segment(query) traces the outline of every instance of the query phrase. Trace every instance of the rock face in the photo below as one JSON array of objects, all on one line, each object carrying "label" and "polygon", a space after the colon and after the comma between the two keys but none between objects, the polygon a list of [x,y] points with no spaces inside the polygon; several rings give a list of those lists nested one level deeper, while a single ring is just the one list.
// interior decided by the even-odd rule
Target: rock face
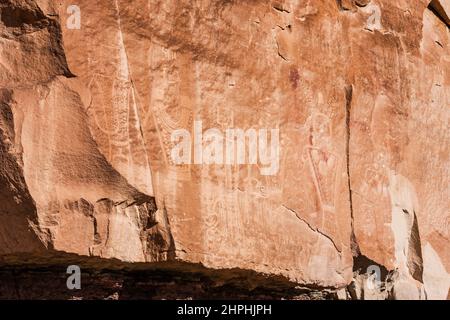
[{"label": "rock face", "polygon": [[[241,269],[276,276],[314,290],[331,290],[340,298],[369,299],[448,299],[450,283],[450,48],[449,27],[450,3],[446,0],[247,1],[111,0],[104,1],[0,0],[0,259],[6,264],[34,264],[41,256],[48,256],[48,264],[65,264],[57,255],[64,253],[134,264],[199,263],[211,270]],[[183,154],[185,161],[181,164],[173,157],[181,144],[176,133],[192,136]],[[240,142],[227,135],[231,129],[246,135],[242,162],[236,161]],[[212,145],[211,132],[225,138],[213,153],[215,161],[209,164],[206,157]],[[254,131],[257,143],[251,144]]]}]

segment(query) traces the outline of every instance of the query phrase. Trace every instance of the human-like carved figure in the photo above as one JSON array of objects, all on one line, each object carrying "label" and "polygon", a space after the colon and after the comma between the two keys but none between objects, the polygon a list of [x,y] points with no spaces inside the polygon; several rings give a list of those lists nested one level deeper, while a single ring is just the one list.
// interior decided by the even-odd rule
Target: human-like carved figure
[{"label": "human-like carved figure", "polygon": [[309,163],[317,193],[320,200],[322,215],[326,212],[335,213],[335,188],[339,157],[332,151],[332,131],[330,121],[328,117],[319,113],[311,118],[310,133],[309,141],[310,145],[306,149]]},{"label": "human-like carved figure", "polygon": [[373,162],[365,168],[364,179],[361,191],[362,195],[371,195],[375,194],[377,198],[383,197],[388,195],[388,179],[385,173],[388,165],[388,160],[387,156],[383,153],[379,153],[374,156]]}]

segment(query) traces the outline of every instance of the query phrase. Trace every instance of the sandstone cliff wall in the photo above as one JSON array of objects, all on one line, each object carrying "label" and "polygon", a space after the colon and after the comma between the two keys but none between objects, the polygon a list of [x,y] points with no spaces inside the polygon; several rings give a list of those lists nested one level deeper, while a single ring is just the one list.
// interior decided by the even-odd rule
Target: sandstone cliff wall
[{"label": "sandstone cliff wall", "polygon": [[[445,0],[417,0],[229,1],[108,0],[100,1],[0,0],[0,254],[8,261],[21,262],[24,257],[63,253],[136,263],[180,262],[203,265],[209,269],[238,269],[282,277],[305,287],[331,289],[348,298],[447,299],[450,285],[450,75],[449,2]],[[263,164],[176,165],[172,158],[174,130],[184,129],[192,133],[200,120],[204,129],[279,129],[280,156],[275,174],[262,175]],[[382,287],[371,286],[367,268],[381,269]]]}]

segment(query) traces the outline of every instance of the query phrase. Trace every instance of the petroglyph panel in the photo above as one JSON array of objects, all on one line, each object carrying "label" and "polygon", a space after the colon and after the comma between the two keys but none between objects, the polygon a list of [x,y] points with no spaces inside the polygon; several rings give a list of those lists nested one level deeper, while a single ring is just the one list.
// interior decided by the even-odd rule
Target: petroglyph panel
[{"label": "petroglyph panel", "polygon": [[[73,20],[70,1],[17,1],[0,3],[0,88],[4,121],[0,121],[0,155],[6,164],[0,181],[7,191],[4,212],[18,206],[10,176],[16,177],[17,189],[29,192],[26,209],[14,217],[29,246],[130,262],[155,262],[171,260],[201,264],[211,268],[237,268],[284,276],[301,284],[340,289],[354,281],[355,287],[368,288],[353,272],[360,260],[371,261],[393,278],[392,295],[399,298],[443,297],[450,264],[449,235],[450,193],[449,44],[446,8],[427,9],[429,1],[265,1],[188,1],[132,0],[78,1],[80,24]],[[198,135],[219,131],[223,139],[229,129],[260,134],[252,150],[249,137],[242,139],[246,161],[202,161],[208,150],[221,155],[220,148]],[[177,129],[193,138],[185,149],[194,162],[177,165],[172,152],[177,143],[172,136]],[[270,133],[278,133],[275,170],[267,174],[268,147],[263,143]],[[10,252],[17,238],[2,225],[3,252]],[[14,22],[5,4],[16,6],[25,18]],[[0,212],[6,224],[9,216]]]}]

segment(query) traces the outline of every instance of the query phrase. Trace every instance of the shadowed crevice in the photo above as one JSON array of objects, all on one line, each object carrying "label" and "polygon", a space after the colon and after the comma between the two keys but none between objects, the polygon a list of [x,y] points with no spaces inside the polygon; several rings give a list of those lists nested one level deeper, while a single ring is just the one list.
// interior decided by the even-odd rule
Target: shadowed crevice
[{"label": "shadowed crevice", "polygon": [[422,283],[423,283],[423,264],[422,249],[418,223],[416,214],[414,211],[414,217],[413,224],[411,230],[411,234],[409,239],[408,260],[407,264],[411,275],[414,279]]}]

